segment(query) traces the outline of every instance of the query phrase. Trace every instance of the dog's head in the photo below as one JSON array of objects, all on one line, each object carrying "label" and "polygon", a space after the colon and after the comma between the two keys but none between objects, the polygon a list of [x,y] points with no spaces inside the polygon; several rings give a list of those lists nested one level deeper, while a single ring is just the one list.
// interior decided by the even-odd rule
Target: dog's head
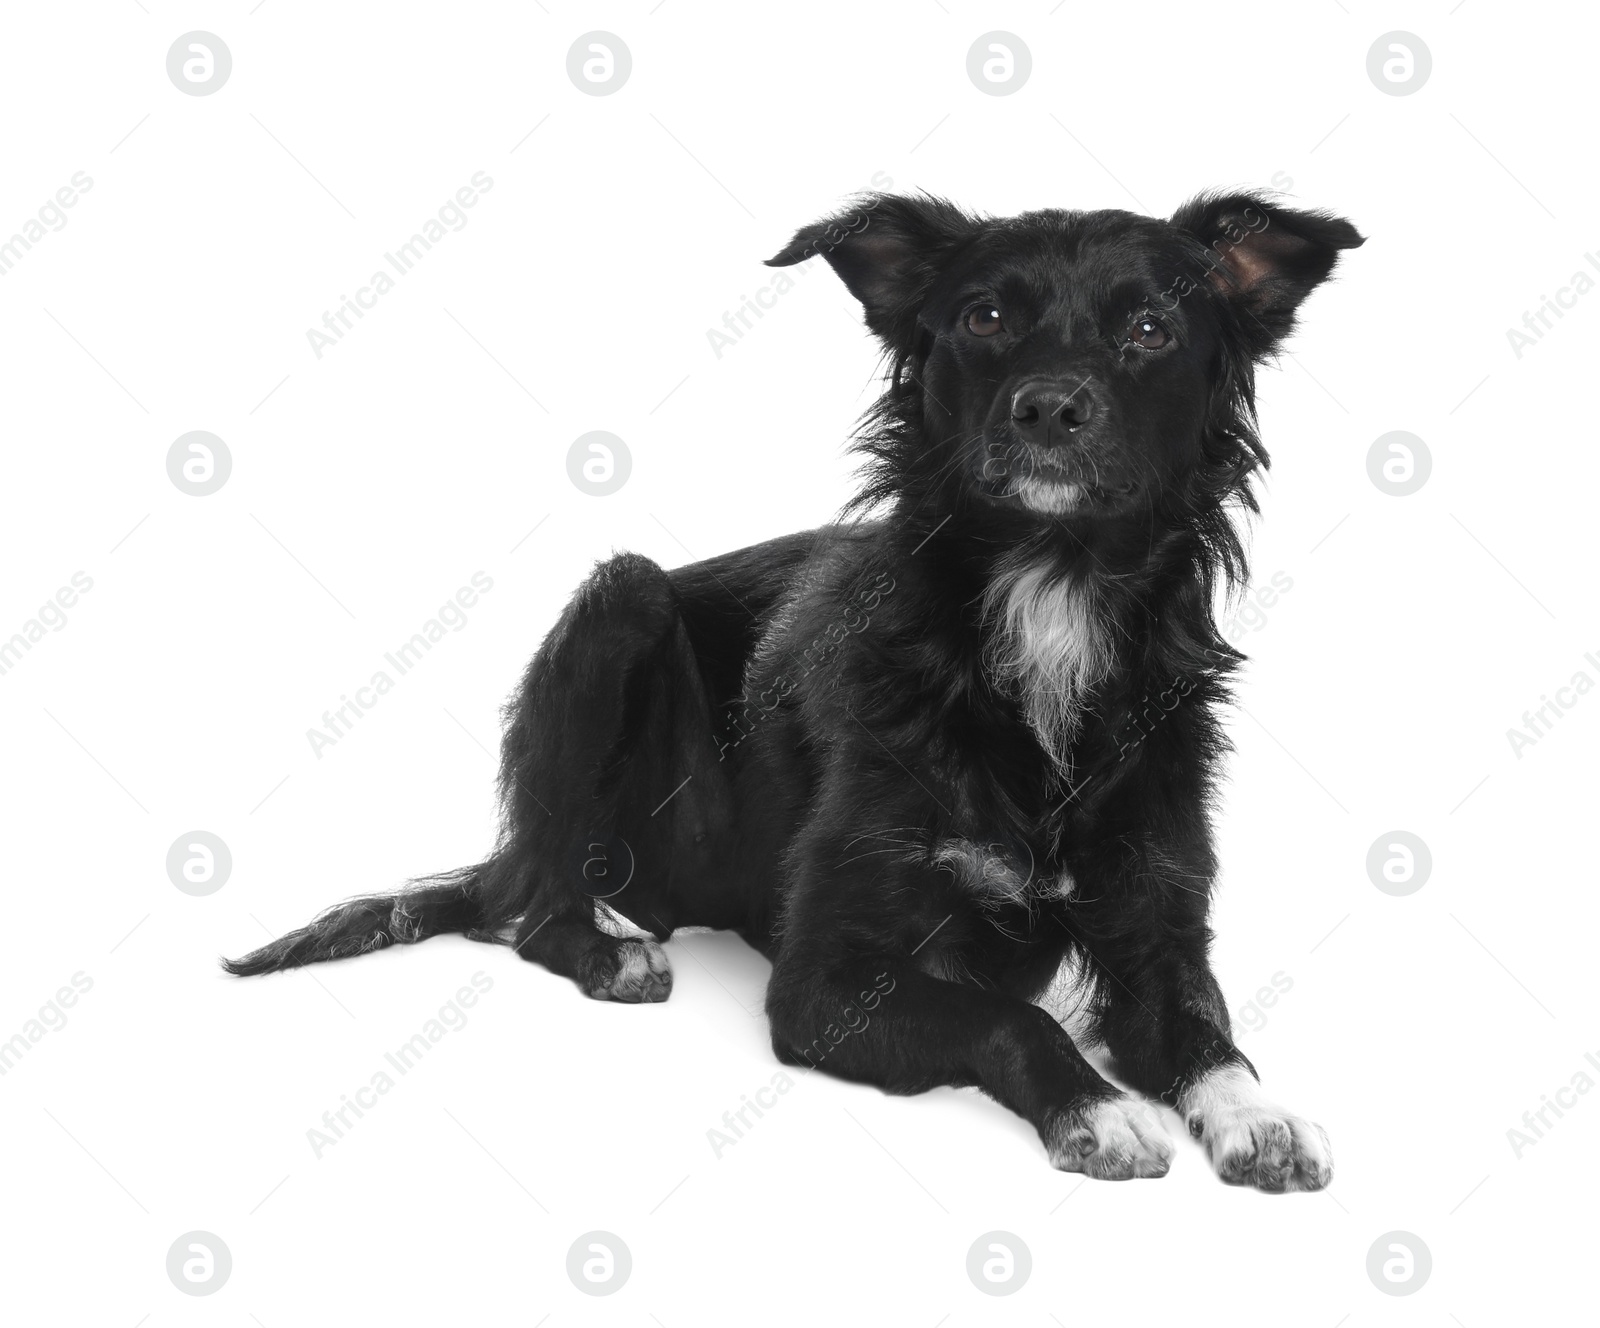
[{"label": "dog's head", "polygon": [[1023,522],[1066,519],[1083,522],[1225,499],[1263,458],[1252,429],[1252,365],[1277,349],[1304,298],[1332,272],[1340,251],[1364,242],[1351,223],[1324,213],[1290,210],[1251,193],[1197,197],[1166,221],[1119,211],[1042,211],[1007,219],[981,219],[930,196],[868,195],[847,212],[803,229],[769,264],[782,267],[821,254],[860,302],[893,361],[892,386],[863,445],[877,458],[869,496],[942,494],[948,510],[977,510]]}]

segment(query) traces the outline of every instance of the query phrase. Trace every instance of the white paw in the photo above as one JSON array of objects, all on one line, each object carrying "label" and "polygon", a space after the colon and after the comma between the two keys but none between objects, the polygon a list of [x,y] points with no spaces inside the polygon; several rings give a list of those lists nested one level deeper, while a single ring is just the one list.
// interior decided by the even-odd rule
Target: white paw
[{"label": "white paw", "polygon": [[1333,1178],[1331,1144],[1322,1128],[1267,1101],[1253,1077],[1241,1067],[1232,1066],[1209,1073],[1184,1095],[1181,1107],[1190,1134],[1200,1141],[1217,1175],[1227,1183],[1252,1186],[1270,1192],[1322,1190]]},{"label": "white paw", "polygon": [[591,993],[595,998],[634,1003],[665,1001],[671,993],[672,979],[670,965],[662,946],[652,939],[622,941],[618,946],[616,957],[616,973]]},{"label": "white paw", "polygon": [[1122,1094],[1062,1113],[1045,1136],[1051,1164],[1061,1170],[1079,1172],[1096,1179],[1117,1180],[1166,1175],[1175,1149],[1156,1111],[1143,1101]]}]

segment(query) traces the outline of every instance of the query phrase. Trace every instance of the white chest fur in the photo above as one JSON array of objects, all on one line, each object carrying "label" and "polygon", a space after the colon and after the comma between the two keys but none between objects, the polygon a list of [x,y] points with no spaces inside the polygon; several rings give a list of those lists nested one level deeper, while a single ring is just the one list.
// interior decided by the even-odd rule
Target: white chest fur
[{"label": "white chest fur", "polygon": [[1044,749],[1059,764],[1063,764],[1091,691],[1109,674],[1115,660],[1106,622],[1100,612],[1095,586],[1088,579],[1063,575],[1045,563],[1035,562],[1000,571],[985,594],[984,611],[991,635],[985,661],[996,683],[1015,689],[1030,724]]}]

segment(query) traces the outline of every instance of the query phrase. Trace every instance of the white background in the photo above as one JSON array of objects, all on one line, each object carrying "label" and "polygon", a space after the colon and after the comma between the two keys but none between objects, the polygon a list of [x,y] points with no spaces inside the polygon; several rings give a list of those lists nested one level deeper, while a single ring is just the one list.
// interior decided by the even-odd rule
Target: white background
[{"label": "white background", "polygon": [[[908,4],[360,6],[106,2],[9,9],[0,62],[6,145],[0,236],[21,227],[79,170],[94,186],[0,281],[5,434],[0,637],[9,637],[80,570],[94,586],[0,681],[7,877],[0,1039],[20,1031],[76,972],[94,985],[1,1079],[7,1319],[76,1324],[620,1323],[1074,1323],[1112,1311],[1206,1323],[1491,1325],[1590,1318],[1596,1092],[1517,1157],[1506,1133],[1600,1053],[1593,989],[1593,692],[1519,758],[1506,732],[1600,653],[1592,580],[1594,297],[1518,357],[1505,335],[1600,247],[1589,146],[1595,26],[1574,7],[1488,4]],[[267,981],[229,981],[214,966],[343,897],[477,858],[490,843],[497,708],[587,567],[623,547],[673,565],[829,519],[851,491],[844,439],[874,390],[875,355],[844,292],[820,265],[719,359],[706,332],[774,276],[759,261],[874,176],[999,214],[1040,207],[1171,209],[1203,186],[1273,186],[1351,217],[1372,239],[1310,303],[1292,355],[1260,378],[1262,425],[1276,462],[1253,543],[1257,578],[1293,581],[1253,630],[1223,814],[1215,962],[1236,1012],[1278,973],[1293,985],[1240,1040],[1274,1095],[1329,1129],[1339,1169],[1328,1193],[1277,1198],[1223,1187],[1186,1138],[1167,1179],[1113,1186],[1051,1171],[1032,1129],[979,1094],[945,1090],[910,1099],[808,1077],[719,1159],[706,1134],[775,1074],[760,1007],[767,965],[733,937],[692,933],[668,944],[677,986],[665,1006],[603,1005],[513,954],[447,938]],[[455,631],[319,759],[305,735],[478,570],[494,584]],[[480,970],[494,983],[461,1027],[318,1159],[306,1136]],[[320,360],[305,334],[480,170],[493,190]],[[587,497],[566,478],[570,443],[597,428],[627,441],[634,473],[615,496]],[[582,1296],[564,1272],[568,1246],[597,1228],[627,1242],[634,1271],[617,1294]],[[164,1272],[168,1246],[197,1229],[228,1244],[233,1274],[210,1298],[181,1296]],[[598,28],[627,42],[633,74],[614,96],[583,96],[565,74],[568,46]],[[1028,1244],[1033,1276],[1008,1299],[982,1296],[965,1273],[968,1247],[994,1229]],[[214,95],[184,96],[165,74],[167,48],[195,28],[227,42],[234,70]],[[1391,498],[1368,480],[1367,449],[1392,429],[1424,438],[1434,469],[1419,493]],[[967,48],[995,28],[1028,44],[1033,74],[1014,96],[985,96],[966,75]],[[234,467],[221,491],[197,499],[167,479],[167,449],[191,429],[223,437]],[[1385,96],[1366,75],[1368,47],[1398,28],[1432,49],[1433,75],[1413,96]],[[167,879],[168,847],[196,828],[221,836],[234,860],[224,888],[197,899]],[[1370,845],[1399,828],[1429,844],[1433,875],[1410,897],[1381,894],[1365,870]],[[1434,1270],[1413,1296],[1382,1295],[1365,1272],[1369,1246],[1395,1229],[1426,1242]]]}]

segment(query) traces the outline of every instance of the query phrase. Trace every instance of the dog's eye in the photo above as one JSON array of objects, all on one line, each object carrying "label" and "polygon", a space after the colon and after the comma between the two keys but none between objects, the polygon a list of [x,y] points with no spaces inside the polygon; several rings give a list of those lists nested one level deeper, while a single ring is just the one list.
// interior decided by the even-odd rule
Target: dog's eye
[{"label": "dog's eye", "polygon": [[973,334],[980,337],[992,336],[1002,330],[1003,326],[1000,311],[992,306],[982,305],[970,310],[965,319],[967,329]]},{"label": "dog's eye", "polygon": [[1127,335],[1128,340],[1146,350],[1156,350],[1167,344],[1170,339],[1167,329],[1160,323],[1148,317],[1140,317],[1133,322]]}]

